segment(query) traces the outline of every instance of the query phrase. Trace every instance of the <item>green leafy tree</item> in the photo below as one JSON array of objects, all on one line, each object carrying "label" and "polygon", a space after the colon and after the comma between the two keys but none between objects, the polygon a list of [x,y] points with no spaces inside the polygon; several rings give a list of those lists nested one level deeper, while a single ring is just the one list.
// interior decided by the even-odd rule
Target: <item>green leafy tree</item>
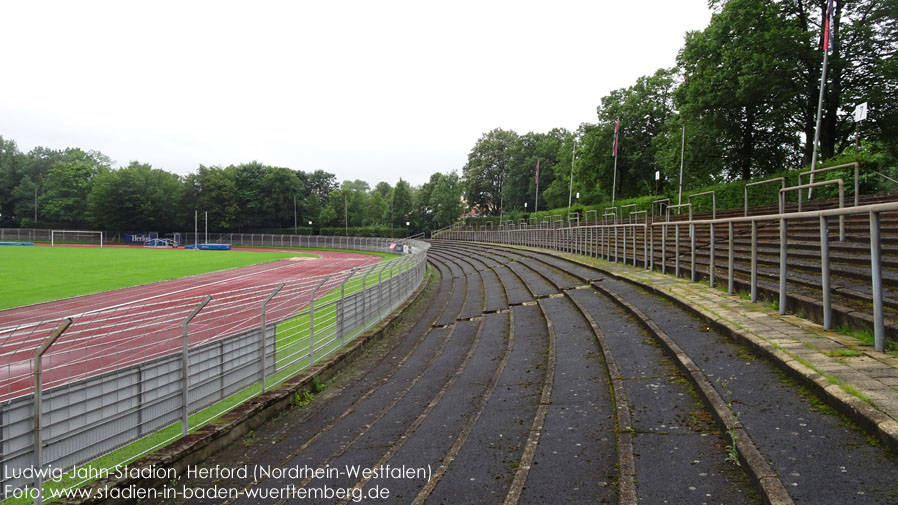
[{"label": "green leafy tree", "polygon": [[[602,104],[598,109],[599,125],[589,140],[596,151],[591,154],[597,155],[599,183],[604,189],[603,193],[610,197],[613,188],[616,192],[616,199],[652,193],[654,183],[655,161],[657,146],[653,140],[664,131],[664,126],[673,113],[673,93],[674,71],[669,69],[660,69],[650,76],[641,76],[633,86],[616,90],[602,99]],[[615,162],[613,155],[615,121],[619,121],[617,175],[613,174]]]},{"label": "green leafy tree", "polygon": [[[21,216],[18,211],[19,198],[14,193],[15,189],[21,184],[24,176],[24,159],[15,142],[11,140],[7,140],[0,136],[0,226],[7,227],[17,226]],[[27,183],[30,188],[30,179]]]},{"label": "green leafy tree", "polygon": [[39,197],[39,205],[46,220],[61,226],[74,227],[81,227],[87,225],[87,196],[91,190],[92,183],[95,177],[109,170],[110,160],[99,152],[85,152],[79,149],[67,149],[61,159],[54,163],[47,176],[45,193]]},{"label": "green leafy tree", "polygon": [[194,211],[198,212],[199,224],[203,226],[205,213],[208,213],[209,230],[214,231],[223,231],[235,229],[238,222],[240,209],[238,192],[236,182],[232,176],[233,172],[220,167],[200,165],[196,173],[191,174],[186,177],[186,186],[182,208],[186,210],[189,216],[186,220],[192,225],[194,218]]},{"label": "green leafy tree", "polygon": [[513,165],[518,135],[513,131],[495,129],[481,136],[468,156],[468,160],[463,169],[464,186],[468,204],[473,208],[479,209],[480,213],[490,215],[499,215],[503,209],[504,186],[510,170]]},{"label": "green leafy tree", "polygon": [[257,229],[275,225],[268,215],[274,205],[266,201],[271,197],[263,186],[263,181],[269,171],[268,167],[257,161],[235,165],[231,165],[225,168],[226,177],[232,180],[235,188],[235,203],[238,209],[233,218],[232,225],[238,231]]},{"label": "green leafy tree", "polygon": [[381,226],[388,224],[389,214],[389,195],[385,198],[382,193],[376,189],[371,192],[367,206],[367,208],[363,214],[363,225],[368,226],[374,225]]},{"label": "green leafy tree", "polygon": [[432,220],[429,229],[433,230],[445,227],[453,223],[458,220],[464,211],[464,205],[462,202],[462,186],[458,173],[452,172],[447,174],[436,174],[438,175],[429,198],[430,203],[429,208],[432,209]]},{"label": "green leafy tree", "polygon": [[128,231],[151,231],[166,232],[178,229],[177,212],[176,204],[183,189],[180,179],[177,175],[134,161],[128,167],[103,172],[94,179],[91,191],[87,199],[88,218],[92,226],[104,229]]},{"label": "green leafy tree", "polygon": [[261,191],[260,195],[261,205],[264,217],[250,226],[269,228],[288,228],[294,226],[294,205],[297,205],[296,209],[297,215],[299,210],[298,205],[302,202],[305,190],[302,182],[292,169],[281,167],[266,167],[262,179],[259,184]]},{"label": "green leafy tree", "polygon": [[[568,160],[567,166],[569,169],[570,153],[565,156],[563,146],[570,140],[571,134],[563,129],[556,128],[545,134],[530,132],[517,138],[513,149],[510,150],[510,168],[507,174],[503,198],[506,209],[517,211],[525,211],[524,203],[528,203],[527,210],[533,212],[536,193],[536,166],[538,160],[540,165],[540,194],[553,187],[553,182],[558,180],[557,168],[561,160]],[[565,173],[564,182],[568,182],[569,178]],[[545,201],[538,206],[545,209]],[[565,187],[565,196],[568,188]],[[560,185],[560,181],[555,184]]]},{"label": "green leafy tree", "polygon": [[404,231],[406,227],[406,222],[410,220],[413,209],[412,194],[411,188],[407,182],[400,179],[395,186],[392,193],[393,205],[392,203],[393,211],[392,224],[394,227],[394,235],[404,235]]}]

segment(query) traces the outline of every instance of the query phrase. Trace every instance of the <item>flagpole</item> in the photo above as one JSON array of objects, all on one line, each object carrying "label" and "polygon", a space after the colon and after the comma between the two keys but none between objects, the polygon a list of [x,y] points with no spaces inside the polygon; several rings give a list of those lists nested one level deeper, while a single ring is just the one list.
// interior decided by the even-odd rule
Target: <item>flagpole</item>
[{"label": "flagpole", "polygon": [[572,200],[572,194],[573,174],[575,154],[576,144],[576,138],[573,142],[572,153],[572,158],[570,174],[569,195],[568,215],[570,215],[570,212]]},{"label": "flagpole", "polygon": [[617,120],[615,126],[615,131],[613,148],[614,162],[613,176],[612,195],[612,207],[615,201],[616,185],[617,161],[618,158],[617,153],[619,133],[619,120]]},{"label": "flagpole", "polygon": [[[827,0],[823,23],[823,49],[824,55],[819,93],[815,133],[812,154],[810,180],[812,185],[814,181],[814,170],[816,169],[817,155],[822,119],[822,110],[829,53],[834,50],[833,25],[836,5],[834,0]],[[810,199],[812,195],[812,188],[808,188],[808,198]]]},{"label": "flagpole", "polygon": [[[822,120],[822,110],[825,88],[825,84],[828,62],[828,53],[825,49],[822,71],[818,103],[816,123],[814,140],[812,154],[810,180],[811,185],[814,181],[814,173],[813,171],[816,167],[817,155],[820,132]],[[808,198],[810,199],[812,195],[812,188],[808,188]]]},{"label": "flagpole", "polygon": [[615,198],[616,181],[617,163],[617,157],[615,154],[614,159],[614,173],[613,177],[612,196],[612,206],[614,206]]},{"label": "flagpole", "polygon": [[[685,139],[685,121],[682,130],[681,158],[681,163],[679,179],[679,184],[678,205],[682,204],[683,181],[684,165]],[[679,207],[677,211],[679,214]]]},{"label": "flagpole", "polygon": [[535,201],[534,212],[535,214],[538,210],[538,205],[539,183],[539,159],[537,160],[536,177],[536,188]]}]

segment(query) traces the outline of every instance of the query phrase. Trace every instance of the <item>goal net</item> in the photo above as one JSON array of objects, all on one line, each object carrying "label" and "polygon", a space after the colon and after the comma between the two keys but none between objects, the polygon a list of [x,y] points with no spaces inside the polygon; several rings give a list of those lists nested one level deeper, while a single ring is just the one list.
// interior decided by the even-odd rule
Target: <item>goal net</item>
[{"label": "goal net", "polygon": [[67,244],[84,245],[97,245],[103,248],[103,232],[99,231],[69,230],[51,230],[51,246]]}]

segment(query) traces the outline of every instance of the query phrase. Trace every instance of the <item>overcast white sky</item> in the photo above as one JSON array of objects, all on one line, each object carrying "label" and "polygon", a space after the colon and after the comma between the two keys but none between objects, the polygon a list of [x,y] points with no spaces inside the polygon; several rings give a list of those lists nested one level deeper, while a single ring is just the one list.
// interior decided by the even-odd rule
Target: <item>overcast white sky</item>
[{"label": "overcast white sky", "polygon": [[687,30],[703,29],[711,19],[706,0],[476,1],[184,1],[123,2],[7,0],[2,2],[0,105],[0,136],[17,141],[19,149],[76,147],[101,151],[121,166],[135,160],[182,175],[196,170],[198,165],[226,165],[252,161],[310,171],[322,169],[337,175],[337,180],[357,179],[394,184],[400,177],[417,186],[435,172],[460,171],[480,134],[499,127],[523,133],[594,122],[601,97],[663,67],[672,67]]}]

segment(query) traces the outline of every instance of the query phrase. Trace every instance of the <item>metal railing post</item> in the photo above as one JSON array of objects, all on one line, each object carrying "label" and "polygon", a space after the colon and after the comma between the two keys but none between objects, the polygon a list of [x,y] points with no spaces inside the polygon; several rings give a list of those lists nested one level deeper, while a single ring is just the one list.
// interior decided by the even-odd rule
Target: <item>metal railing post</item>
[{"label": "metal railing post", "polygon": [[780,227],[779,233],[780,237],[780,266],[779,273],[780,277],[779,282],[779,314],[783,316],[786,312],[787,296],[786,290],[787,264],[787,223],[785,217],[781,217],[779,221]]},{"label": "metal railing post", "polygon": [[182,404],[181,408],[182,436],[188,435],[189,421],[189,349],[188,326],[191,321],[209,302],[212,298],[211,294],[206,296],[194,309],[182,323],[182,349],[181,360],[182,364],[181,377],[181,392]]},{"label": "metal railing post", "polygon": [[679,261],[679,222],[675,226],[675,277],[679,278],[680,274]]},{"label": "metal railing post", "polygon": [[696,239],[695,234],[695,225],[690,222],[689,230],[690,236],[690,251],[691,267],[690,265],[691,273],[691,281],[694,282],[696,281],[696,270],[695,266],[696,248],[695,243]]},{"label": "metal railing post", "polygon": [[821,261],[821,285],[823,300],[823,315],[824,321],[823,325],[825,330],[832,330],[832,324],[831,286],[829,245],[828,238],[829,231],[828,224],[826,217],[820,215],[819,220],[820,227]]},{"label": "metal railing post", "polygon": [[[617,255],[617,223],[615,223],[614,230],[614,262],[616,263],[618,262]],[[612,251],[608,251],[609,253]]]},{"label": "metal railing post", "polygon": [[643,226],[643,232],[644,230],[643,239],[643,244],[644,266],[647,271],[650,267],[650,263],[649,261],[648,250],[649,236],[650,230],[649,225],[646,221]]},{"label": "metal railing post", "polygon": [[41,469],[43,465],[42,412],[42,358],[46,352],[72,323],[72,318],[65,318],[40,346],[34,356],[34,412],[33,416],[34,424],[34,469],[36,474],[35,481],[35,488],[37,492],[35,504],[40,505],[42,501],[42,493],[43,481]]},{"label": "metal railing post", "polygon": [[267,304],[285,285],[285,283],[280,283],[265,299],[262,303],[261,308],[260,337],[260,343],[259,347],[260,353],[260,373],[261,391],[263,394],[266,390],[265,372],[266,368],[266,353],[265,349],[266,331],[266,310]]},{"label": "metal railing post", "polygon": [[[392,300],[394,300],[393,288],[394,282],[394,275],[393,271],[395,266],[401,266],[401,262],[405,260],[401,258],[397,265],[391,264],[390,267],[388,283],[388,297],[386,305],[387,307],[391,307],[392,303]],[[397,268],[397,276],[401,272],[401,268]]]},{"label": "metal railing post", "polygon": [[667,223],[661,223],[662,231],[661,256],[661,270],[662,274],[666,274],[666,241],[667,227]]},{"label": "metal railing post", "polygon": [[709,281],[709,286],[713,288],[715,285],[715,252],[716,247],[715,236],[715,227],[714,223],[710,223],[710,248]]},{"label": "metal railing post", "polygon": [[366,326],[367,316],[367,289],[366,285],[368,276],[374,267],[372,265],[367,271],[363,272],[362,277],[362,288],[361,292],[362,304],[362,317],[361,321],[363,330]]},{"label": "metal railing post", "polygon": [[883,302],[882,269],[881,252],[880,227],[880,221],[879,212],[874,211],[870,211],[869,215],[870,221],[871,272],[872,274],[872,282],[874,333],[874,347],[876,351],[883,352],[885,347],[885,336]]},{"label": "metal railing post", "polygon": [[647,223],[646,228],[648,234],[649,248],[649,253],[646,258],[647,263],[646,268],[651,271],[655,270],[654,269],[654,223],[650,224]]},{"label": "metal railing post", "polygon": [[337,312],[339,317],[339,331],[341,346],[345,345],[345,286],[358,270],[358,268],[352,268],[347,276],[341,284],[340,298]]},{"label": "metal railing post", "polygon": [[731,220],[728,224],[728,294],[732,295],[734,292],[734,225]]},{"label": "metal railing post", "polygon": [[[622,250],[622,263],[626,266],[627,246],[627,226],[622,226],[622,237],[623,241]],[[617,263],[617,255],[615,259]]]},{"label": "metal railing post", "polygon": [[757,261],[758,263],[757,238],[758,226],[756,220],[752,220],[751,223],[751,302],[757,302]]},{"label": "metal railing post", "polygon": [[314,364],[314,308],[315,296],[320,287],[330,279],[330,275],[327,275],[312,291],[310,296],[309,311],[309,338],[310,342],[309,347],[310,366]]},{"label": "metal railing post", "polygon": [[[380,268],[378,272],[378,282],[377,299],[375,313],[375,318],[377,318],[379,313],[382,309],[383,287],[382,275],[384,268]],[[390,270],[392,275],[392,265],[390,265]]]}]

